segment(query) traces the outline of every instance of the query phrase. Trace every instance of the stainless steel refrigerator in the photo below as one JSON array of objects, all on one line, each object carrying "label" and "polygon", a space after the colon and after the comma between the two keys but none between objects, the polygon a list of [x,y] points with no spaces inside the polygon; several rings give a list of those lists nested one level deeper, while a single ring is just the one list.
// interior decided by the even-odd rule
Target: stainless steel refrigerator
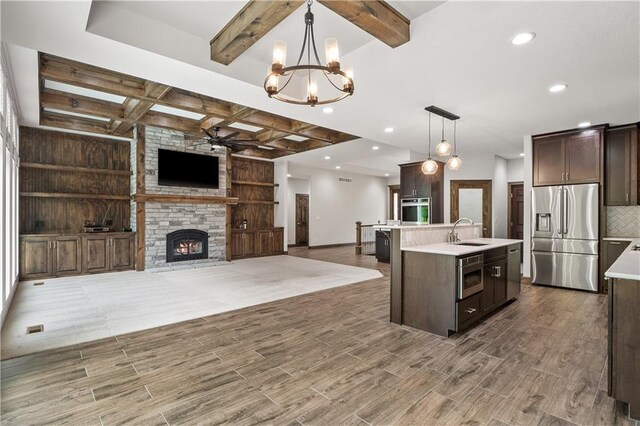
[{"label": "stainless steel refrigerator", "polygon": [[599,212],[598,205],[599,189],[598,184],[535,187],[532,191],[532,283],[586,290],[596,292],[598,288],[598,258]]}]

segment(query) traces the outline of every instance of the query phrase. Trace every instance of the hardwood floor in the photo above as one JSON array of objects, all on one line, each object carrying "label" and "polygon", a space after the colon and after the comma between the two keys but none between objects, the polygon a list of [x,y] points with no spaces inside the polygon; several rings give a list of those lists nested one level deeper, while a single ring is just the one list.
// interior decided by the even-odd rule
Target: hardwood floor
[{"label": "hardwood floor", "polygon": [[389,323],[389,264],[377,264],[372,256],[355,256],[353,246],[325,249],[290,248],[290,255],[381,269],[383,278],[121,336],[2,361],[1,424],[217,424],[397,424],[471,424],[482,425],[525,424],[588,425],[629,424],[622,406],[606,395],[606,329],[607,309],[605,296],[559,289],[525,286],[519,299],[467,332],[448,339]]}]

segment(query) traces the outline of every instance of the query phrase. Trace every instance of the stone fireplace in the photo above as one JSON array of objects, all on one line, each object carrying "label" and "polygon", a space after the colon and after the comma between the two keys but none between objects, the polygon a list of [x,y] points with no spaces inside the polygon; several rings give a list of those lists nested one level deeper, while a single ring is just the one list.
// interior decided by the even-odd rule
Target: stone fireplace
[{"label": "stone fireplace", "polygon": [[208,259],[208,242],[209,236],[207,232],[202,231],[195,229],[185,229],[169,233],[166,237],[166,262],[176,262],[203,259]]}]

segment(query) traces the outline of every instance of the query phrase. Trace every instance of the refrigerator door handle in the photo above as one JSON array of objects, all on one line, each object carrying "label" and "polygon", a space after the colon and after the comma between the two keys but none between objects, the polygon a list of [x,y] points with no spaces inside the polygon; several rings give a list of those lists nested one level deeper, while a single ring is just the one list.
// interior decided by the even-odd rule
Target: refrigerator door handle
[{"label": "refrigerator door handle", "polygon": [[569,210],[568,199],[568,190],[567,188],[563,188],[563,228],[562,232],[565,236],[568,232],[568,217],[569,213],[568,208]]}]

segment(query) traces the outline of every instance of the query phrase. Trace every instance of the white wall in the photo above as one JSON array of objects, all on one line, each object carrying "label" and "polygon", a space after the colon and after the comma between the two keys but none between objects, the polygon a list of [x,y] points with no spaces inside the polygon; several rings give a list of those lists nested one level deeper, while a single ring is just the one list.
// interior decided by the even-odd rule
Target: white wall
[{"label": "white wall", "polygon": [[493,236],[496,238],[507,238],[508,234],[507,219],[508,197],[508,179],[507,177],[508,161],[500,156],[495,156],[494,176],[492,184],[492,202]]},{"label": "white wall", "polygon": [[532,136],[524,136],[524,153],[525,153],[523,170],[524,192],[524,221],[523,264],[523,273],[524,277],[530,277],[531,244],[530,240],[531,236],[531,229],[530,225],[531,221],[531,201],[532,179]]},{"label": "white wall", "polygon": [[508,160],[507,165],[507,182],[524,182],[524,158],[520,158],[518,159],[512,159]]},{"label": "white wall", "polygon": [[309,180],[296,178],[288,178],[287,213],[288,244],[296,244],[296,194],[310,194],[309,187]]},{"label": "white wall", "polygon": [[[294,163],[289,163],[289,172],[294,178],[299,177],[307,178],[309,182],[310,203],[309,216],[309,246],[314,246],[347,243],[355,243],[355,221],[361,221],[365,224],[378,223],[386,218],[388,192],[387,179],[378,177],[312,168]],[[338,181],[339,176],[352,179],[349,183]]]},{"label": "white wall", "polygon": [[288,229],[286,225],[287,215],[286,213],[288,206],[287,192],[288,194],[287,164],[286,160],[274,163],[274,182],[279,186],[274,189],[275,201],[279,203],[275,205],[274,212],[274,227],[284,227],[284,232],[283,241],[286,243],[288,237],[287,233]]}]

